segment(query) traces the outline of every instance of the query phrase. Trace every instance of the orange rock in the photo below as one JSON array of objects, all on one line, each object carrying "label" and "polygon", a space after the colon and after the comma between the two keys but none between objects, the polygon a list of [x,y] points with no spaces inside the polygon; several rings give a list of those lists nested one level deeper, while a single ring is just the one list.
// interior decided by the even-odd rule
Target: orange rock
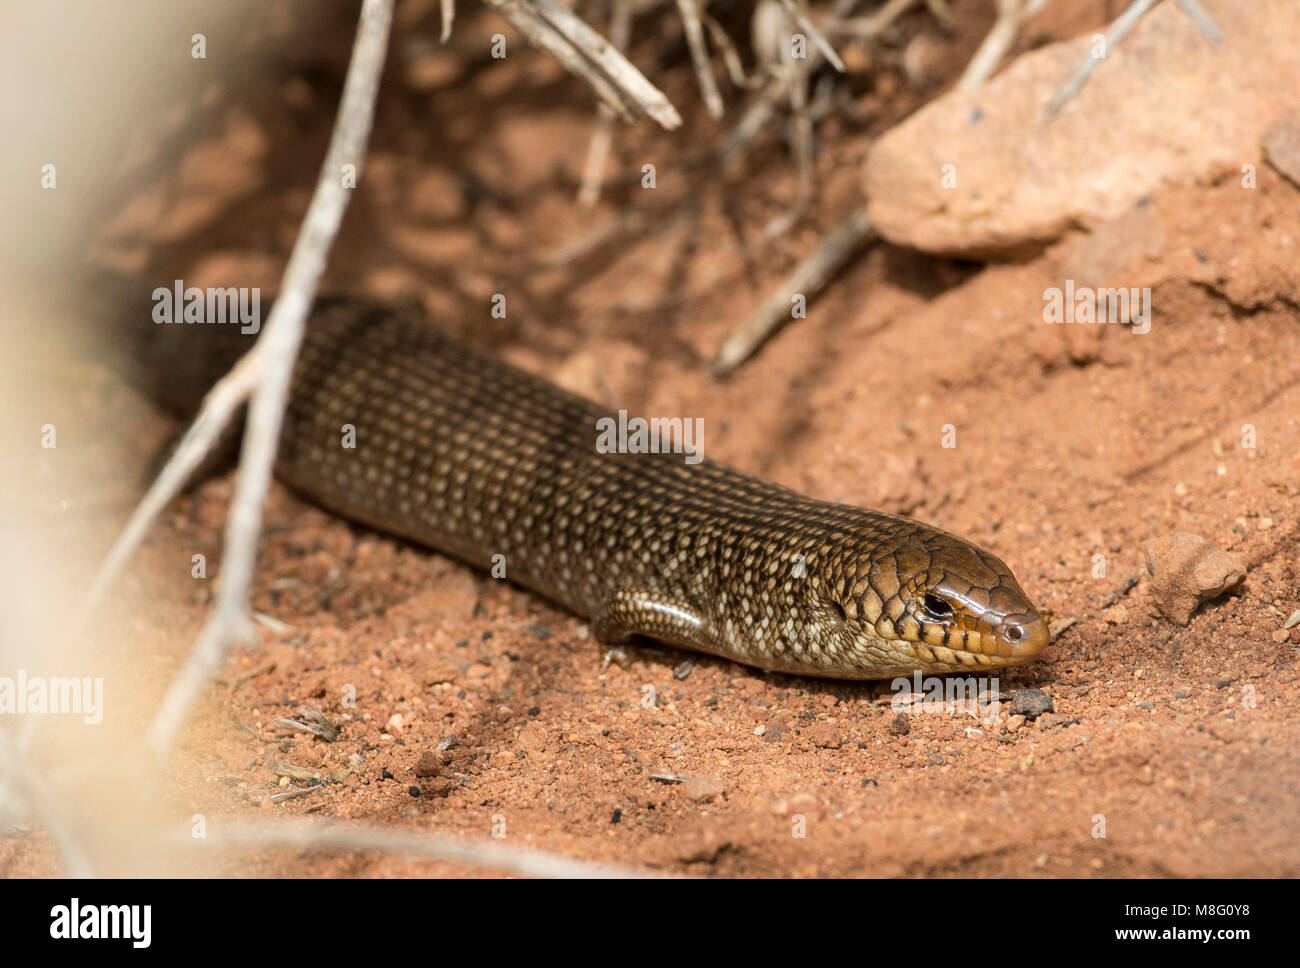
[{"label": "orange rock", "polygon": [[1238,558],[1221,550],[1200,535],[1180,533],[1172,536],[1154,539],[1146,544],[1148,570],[1151,575],[1150,587],[1152,598],[1160,612],[1171,621],[1181,625],[1187,625],[1200,602],[1218,596],[1237,584],[1245,577],[1246,569]]}]

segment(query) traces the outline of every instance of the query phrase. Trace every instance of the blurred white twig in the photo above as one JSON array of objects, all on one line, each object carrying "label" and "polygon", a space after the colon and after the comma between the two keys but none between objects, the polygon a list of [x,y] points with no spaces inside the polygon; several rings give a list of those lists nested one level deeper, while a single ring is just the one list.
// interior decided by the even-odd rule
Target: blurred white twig
[{"label": "blurred white twig", "polygon": [[200,410],[181,442],[139,503],[103,561],[79,607],[73,635],[80,640],[86,634],[92,617],[110,586],[143,539],[155,518],[181,490],[216,442],[236,411],[248,398],[256,386],[261,372],[259,343],[207,393]]},{"label": "blurred white twig", "polygon": [[1176,0],[1179,7],[1199,28],[1207,39],[1213,43],[1220,43],[1223,39],[1223,35],[1209,14],[1198,0]]},{"label": "blurred white twig", "polygon": [[186,827],[169,839],[177,846],[185,844],[220,848],[277,847],[318,850],[357,850],[420,855],[447,861],[508,871],[527,876],[553,878],[638,878],[648,876],[635,870],[583,861],[493,841],[468,841],[444,835],[405,832],[401,830],[288,820],[267,824],[240,824],[232,827],[215,829],[210,826],[206,838],[194,840]]},{"label": "blurred white twig", "polygon": [[450,38],[455,15],[455,0],[440,0],[441,26],[440,43],[445,44]]},{"label": "blurred white twig", "polygon": [[63,812],[55,796],[38,772],[29,765],[21,752],[4,732],[0,730],[0,774],[7,782],[7,796],[16,794],[24,800],[30,813],[39,817],[39,821],[49,833],[63,861],[66,875],[79,877],[90,876],[93,872],[88,856],[63,819]]},{"label": "blurred white twig", "polygon": [[394,0],[364,0],[339,111],[318,181],[284,274],[278,296],[257,347],[240,363],[257,372],[244,436],[238,480],[227,523],[221,577],[214,608],[197,639],[188,661],[169,689],[147,733],[147,744],[159,758],[169,752],[192,706],[222,661],[233,637],[247,627],[248,602],[262,520],[262,508],[271,475],[293,367],[311,305],[332,244],[351,195],[343,176],[344,166],[361,164],[370,132],[392,17]]}]

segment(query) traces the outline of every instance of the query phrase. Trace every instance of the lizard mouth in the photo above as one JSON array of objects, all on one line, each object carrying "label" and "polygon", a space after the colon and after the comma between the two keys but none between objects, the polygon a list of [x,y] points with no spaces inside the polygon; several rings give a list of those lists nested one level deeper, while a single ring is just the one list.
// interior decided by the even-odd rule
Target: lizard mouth
[{"label": "lizard mouth", "polygon": [[951,627],[939,630],[940,636],[930,632],[924,640],[912,644],[918,660],[927,665],[963,668],[1001,668],[1024,664],[1039,656],[1049,643],[1050,634],[1046,621],[1039,615],[1018,615],[1002,620],[992,632]]}]

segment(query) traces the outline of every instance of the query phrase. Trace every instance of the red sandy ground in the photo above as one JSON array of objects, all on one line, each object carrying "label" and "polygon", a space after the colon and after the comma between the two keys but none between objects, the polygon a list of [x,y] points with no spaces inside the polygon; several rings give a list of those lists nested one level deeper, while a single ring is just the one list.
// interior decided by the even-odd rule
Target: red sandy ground
[{"label": "red sandy ground", "polygon": [[[685,134],[665,135],[647,124],[617,132],[616,162],[631,174],[588,216],[571,203],[592,123],[588,97],[536,54],[469,72],[467,54],[419,91],[423,60],[395,59],[377,123],[373,157],[332,261],[332,288],[421,297],[434,318],[479,344],[632,413],[703,416],[710,456],[823,498],[902,511],[964,535],[1000,554],[1065,629],[1039,662],[1001,677],[1002,694],[1033,686],[1051,694],[1054,712],[986,727],[963,715],[914,715],[899,726],[886,684],[843,684],[772,675],[702,656],[683,681],[672,675],[686,653],[650,650],[605,671],[582,620],[443,558],[339,521],[274,487],[253,605],[293,627],[235,655],[186,733],[162,805],[172,818],[312,815],[483,839],[503,821],[509,841],[581,858],[681,873],[732,875],[1293,875],[1300,871],[1300,756],[1296,749],[1300,630],[1278,631],[1300,603],[1300,338],[1293,262],[1277,259],[1282,237],[1300,238],[1300,191],[1265,166],[1248,198],[1236,183],[1163,190],[1146,207],[1152,239],[1125,279],[1153,287],[1154,320],[1148,336],[1100,326],[1085,334],[1041,322],[1042,297],[1080,239],[1068,239],[1029,262],[980,269],[874,245],[728,382],[707,376],[708,356],[857,199],[857,174],[869,137],[923,97],[885,79],[853,99],[870,126],[821,125],[817,205],[802,228],[764,247],[753,240],[794,196],[788,155],[769,143],[736,175],[684,168],[681,145],[700,145],[721,130],[700,111],[686,67],[669,75],[668,94],[689,109]],[[290,239],[318,159],[334,95],[293,80],[255,109],[240,106],[206,150],[222,216],[150,255],[150,271],[202,285],[236,276],[272,288],[284,250],[249,252],[247,238]],[[126,585],[153,604],[144,618],[111,608],[105,620],[130,624],[141,724],[173,675],[206,612],[207,587],[187,578],[192,553],[219,560],[229,475],[175,503],[139,558]],[[1179,531],[1198,532],[1248,564],[1245,583],[1176,628],[1151,606],[1143,542]],[[252,851],[206,859],[203,870],[262,875],[453,873],[449,864],[356,853]],[[559,269],[536,264],[626,207],[662,212],[693,194],[699,209],[675,226],[606,245]],[[114,453],[119,481],[133,481],[168,427],[146,402],[101,373],[98,394],[134,428]],[[0,843],[0,870],[21,875],[57,869],[41,830]],[[284,790],[269,768],[282,761],[342,778],[274,808],[251,799]],[[305,705],[344,724],[334,744],[272,725]],[[955,68],[988,26],[981,20],[935,42]],[[457,740],[434,777],[416,776],[416,765],[447,736]],[[659,165],[656,193],[634,183],[645,160]],[[482,17],[456,27],[476,41],[497,28]],[[509,319],[489,319],[488,298],[508,293]],[[228,159],[241,150],[259,161],[235,178]],[[943,425],[957,427],[958,447],[940,447]],[[1245,423],[1257,427],[1258,448],[1240,446]],[[652,773],[701,778],[691,785],[658,782]],[[346,686],[356,687],[356,709],[340,706]],[[1059,22],[1060,37],[1090,25]]]}]

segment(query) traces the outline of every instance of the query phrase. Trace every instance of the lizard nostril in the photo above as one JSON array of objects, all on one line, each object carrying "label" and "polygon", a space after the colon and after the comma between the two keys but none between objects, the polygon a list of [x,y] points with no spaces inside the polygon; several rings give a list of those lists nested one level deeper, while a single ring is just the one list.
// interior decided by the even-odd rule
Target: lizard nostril
[{"label": "lizard nostril", "polygon": [[1016,621],[1006,622],[1000,630],[999,636],[1004,644],[1004,650],[998,650],[1005,656],[1024,659],[1033,658],[1043,651],[1050,641],[1050,635],[1046,622],[1039,618],[1026,621]]}]

